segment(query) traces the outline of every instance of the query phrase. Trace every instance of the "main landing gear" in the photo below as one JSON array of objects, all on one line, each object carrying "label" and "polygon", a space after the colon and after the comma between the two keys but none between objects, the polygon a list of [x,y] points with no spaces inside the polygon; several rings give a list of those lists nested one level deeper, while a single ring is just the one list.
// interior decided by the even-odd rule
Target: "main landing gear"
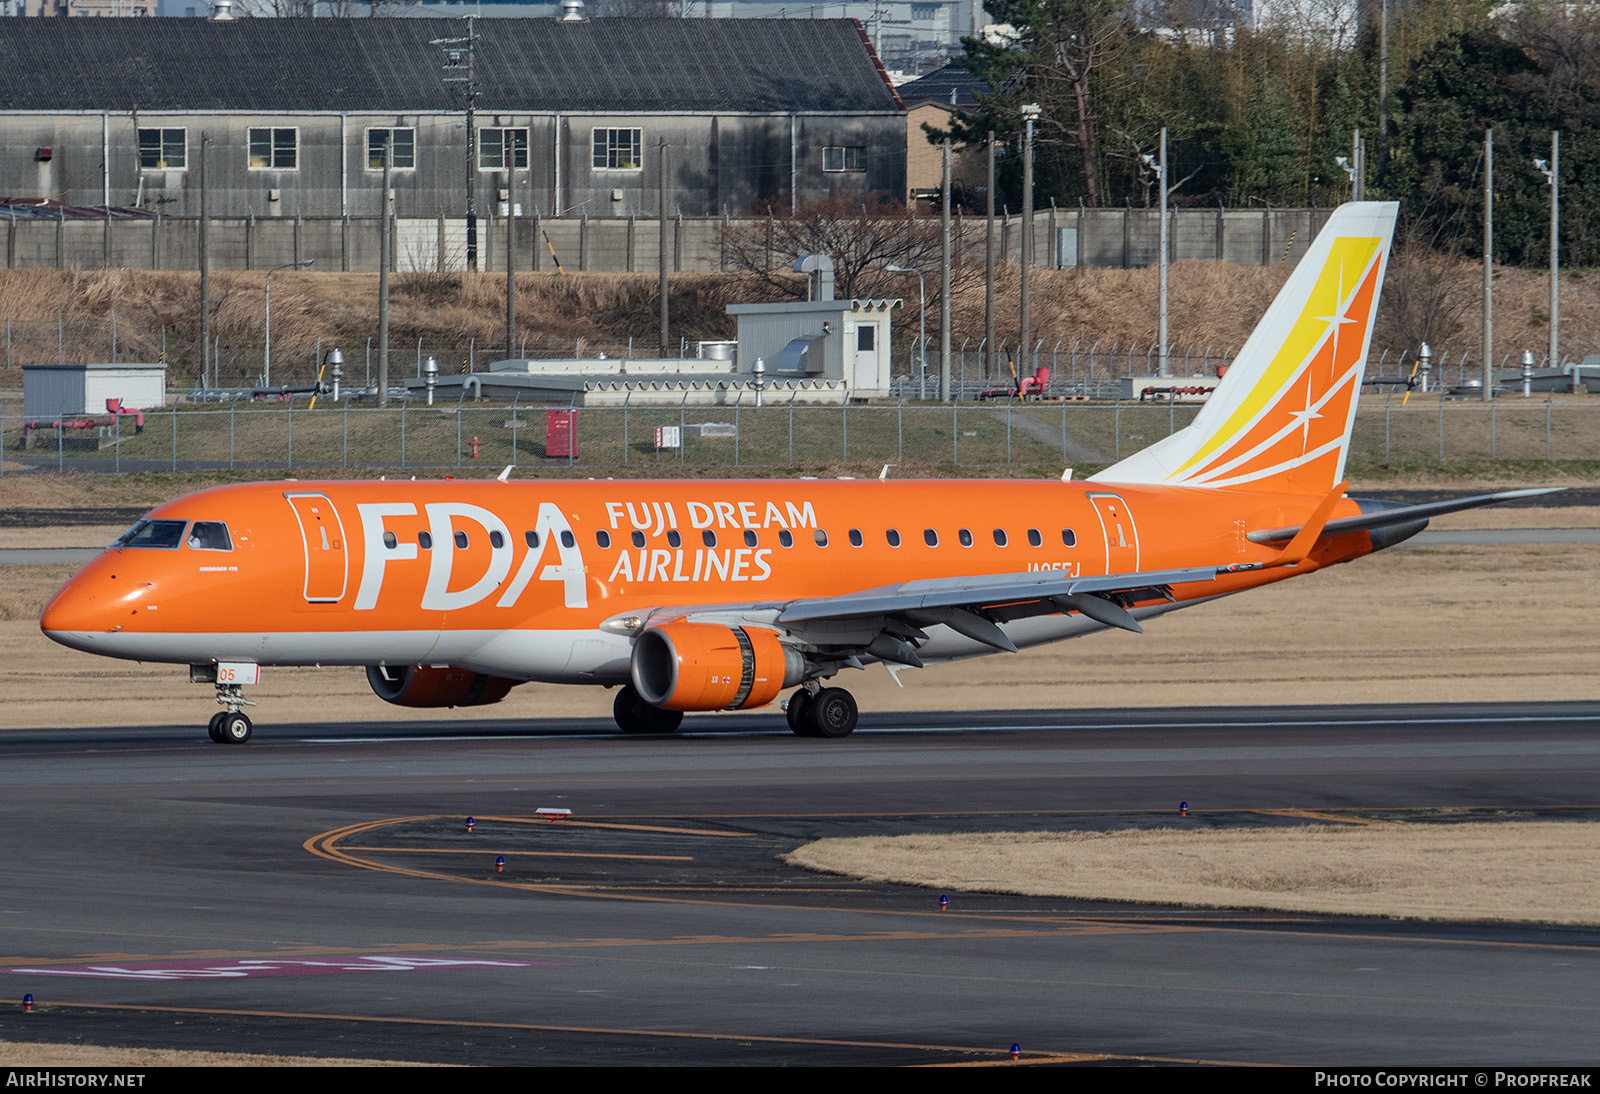
[{"label": "main landing gear", "polygon": [[796,735],[804,737],[839,738],[849,735],[856,727],[858,720],[858,707],[852,695],[844,689],[834,687],[818,689],[814,692],[803,686],[790,698],[786,713],[790,728]]},{"label": "main landing gear", "polygon": [[636,734],[666,734],[675,732],[681,725],[684,712],[658,708],[644,702],[632,685],[628,684],[619,689],[613,704],[614,720],[625,733]]}]

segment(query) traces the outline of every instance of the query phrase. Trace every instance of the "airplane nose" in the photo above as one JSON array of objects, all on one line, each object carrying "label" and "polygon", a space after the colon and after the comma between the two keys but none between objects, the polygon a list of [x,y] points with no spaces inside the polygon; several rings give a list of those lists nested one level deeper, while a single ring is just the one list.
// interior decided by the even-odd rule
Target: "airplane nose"
[{"label": "airplane nose", "polygon": [[40,626],[45,635],[60,643],[80,649],[89,634],[110,630],[115,624],[110,622],[112,605],[109,599],[99,595],[79,579],[73,579],[56,592],[46,606],[41,616]]}]

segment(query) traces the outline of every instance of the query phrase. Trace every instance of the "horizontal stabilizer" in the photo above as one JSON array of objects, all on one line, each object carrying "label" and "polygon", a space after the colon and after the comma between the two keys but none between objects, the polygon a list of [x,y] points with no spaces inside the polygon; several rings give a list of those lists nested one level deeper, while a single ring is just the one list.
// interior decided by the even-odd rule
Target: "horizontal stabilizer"
[{"label": "horizontal stabilizer", "polygon": [[[1498,492],[1414,505],[1379,508],[1353,516],[1327,522],[1321,533],[1322,537],[1409,523],[1494,503],[1560,492],[1561,488],[1532,488]],[[1250,531],[1246,538],[1253,543],[1266,544],[1291,541],[1306,525]]]}]

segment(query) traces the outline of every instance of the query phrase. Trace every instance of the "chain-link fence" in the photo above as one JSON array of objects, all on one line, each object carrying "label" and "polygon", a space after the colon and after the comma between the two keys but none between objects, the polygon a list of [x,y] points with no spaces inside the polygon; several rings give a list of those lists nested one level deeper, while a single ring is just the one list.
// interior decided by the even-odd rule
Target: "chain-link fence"
[{"label": "chain-link fence", "polygon": [[[789,469],[822,474],[865,473],[887,463],[914,473],[976,473],[1010,468],[1026,475],[1069,465],[1091,471],[1147,446],[1190,423],[1198,406],[1171,402],[971,402],[753,406],[753,399],[720,406],[697,405],[583,407],[464,402],[428,406],[422,398],[397,398],[388,409],[323,398],[177,405],[173,408],[91,418],[85,428],[58,427],[54,421],[25,422],[15,397],[0,404],[0,435],[9,468],[121,471],[224,469],[291,472],[300,469],[367,468],[434,473],[472,467],[568,468],[595,471],[731,474]],[[1366,399],[1357,415],[1351,460],[1360,463],[1600,459],[1600,401],[1577,396],[1501,397],[1493,402],[1382,395]]]}]

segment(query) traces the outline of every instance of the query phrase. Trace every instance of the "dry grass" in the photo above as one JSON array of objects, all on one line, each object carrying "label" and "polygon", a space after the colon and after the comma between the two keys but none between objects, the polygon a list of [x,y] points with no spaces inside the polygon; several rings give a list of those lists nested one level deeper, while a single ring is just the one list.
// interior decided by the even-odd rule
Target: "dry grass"
[{"label": "dry grass", "polygon": [[1320,826],[1249,831],[1175,830],[880,837],[823,840],[801,847],[785,858],[796,866],[865,879],[949,889],[1184,906],[1221,907],[1455,921],[1504,921],[1579,924],[1600,924],[1600,825],[1559,821],[1438,825]]},{"label": "dry grass", "polygon": [[67,1044],[0,1041],[0,1063],[7,1067],[104,1068],[162,1067],[235,1067],[258,1066],[289,1067],[444,1066],[368,1059],[347,1059],[295,1056],[280,1056],[141,1048],[125,1048]]},{"label": "dry grass", "polygon": [[[55,359],[57,316],[65,320],[70,353],[105,354],[110,311],[117,310],[120,358],[156,360],[162,326],[184,345],[198,336],[198,274],[185,272],[32,268],[0,271],[0,313],[14,320],[14,361]],[[581,338],[585,353],[624,353],[631,337],[638,353],[655,352],[658,300],[655,274],[521,272],[518,276],[518,328],[531,355],[571,354]],[[1148,345],[1155,335],[1156,269],[1036,270],[1031,280],[1033,332],[1048,352],[1055,344]],[[360,347],[376,332],[377,274],[301,270],[273,278],[274,357],[286,370],[305,366],[318,342]],[[504,277],[500,274],[396,274],[391,319],[391,345],[478,346],[493,354],[504,340]],[[1178,347],[1239,347],[1291,270],[1286,264],[1256,267],[1208,261],[1175,263],[1170,270],[1169,328]],[[1408,265],[1398,257],[1391,274],[1394,291],[1384,297],[1375,349],[1396,349],[1414,343],[1421,322],[1438,350],[1472,350],[1478,342],[1477,266],[1440,259]],[[725,305],[771,297],[775,291],[732,272],[675,274],[671,278],[672,339],[732,338],[736,326]],[[213,328],[233,369],[259,366],[264,271],[232,271],[213,274]],[[1506,268],[1496,276],[1496,337],[1506,350],[1544,346],[1548,320],[1544,271]],[[1575,356],[1600,351],[1600,284],[1581,271],[1564,278],[1562,308],[1565,351]],[[982,269],[969,263],[957,280],[951,315],[955,342],[983,337]],[[1005,265],[998,276],[997,337],[1015,345],[1018,270]],[[914,295],[896,315],[902,347],[917,330],[919,311]],[[937,292],[930,294],[928,330],[938,330]],[[182,368],[190,365],[176,342],[170,351]]]}]

